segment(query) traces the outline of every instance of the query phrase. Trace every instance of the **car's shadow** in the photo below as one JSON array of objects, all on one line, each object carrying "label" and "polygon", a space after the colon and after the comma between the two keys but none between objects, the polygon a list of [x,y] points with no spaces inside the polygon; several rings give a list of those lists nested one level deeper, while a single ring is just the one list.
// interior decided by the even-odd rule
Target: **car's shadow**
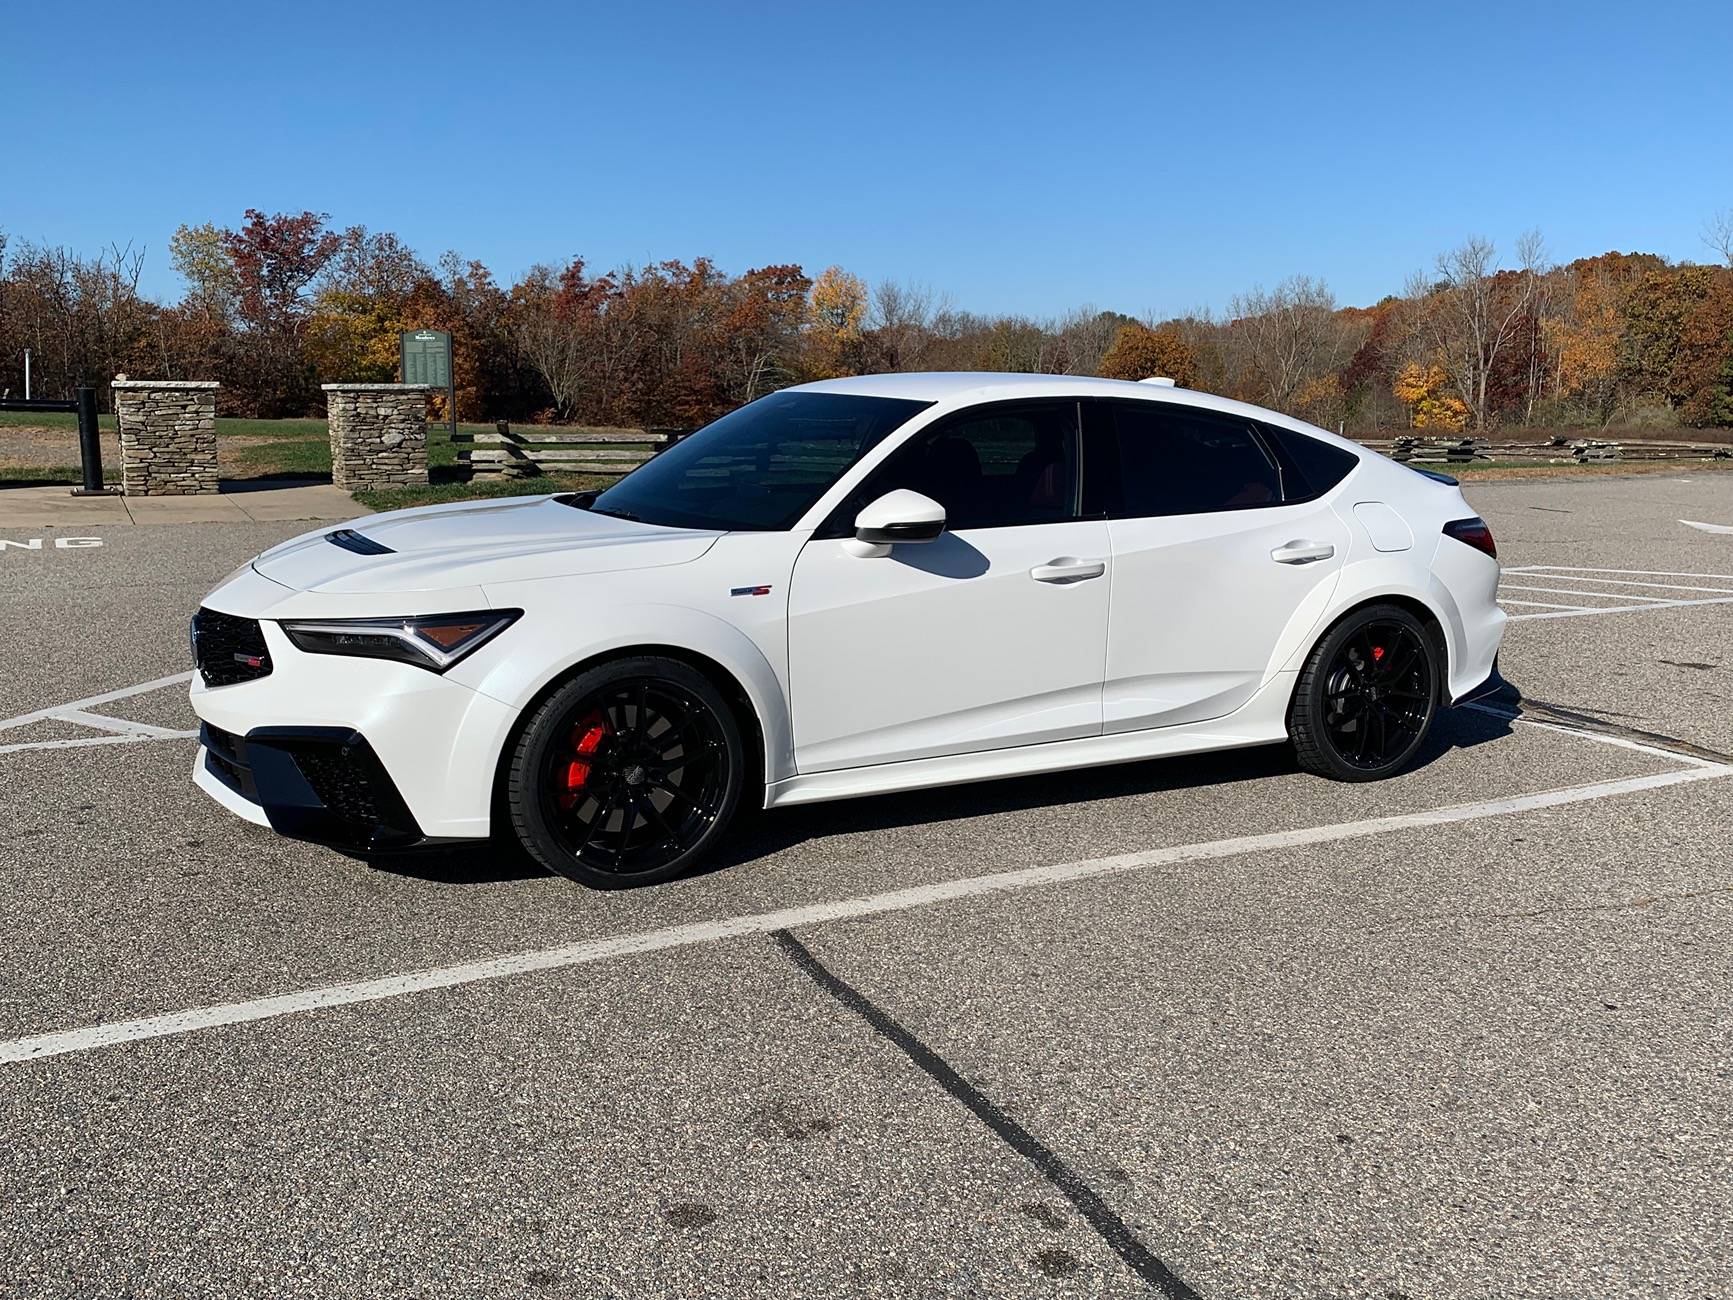
[{"label": "car's shadow", "polygon": [[[1081,804],[1165,791],[1179,791],[1299,773],[1292,751],[1287,745],[1270,745],[868,797],[741,815],[717,851],[694,875],[710,874],[833,836]],[[487,843],[367,858],[377,869],[441,884],[488,884],[550,875],[507,836]],[[1453,750],[1472,748],[1510,734],[1511,720],[1491,713],[1459,708],[1442,711],[1411,769],[1425,767]]]}]

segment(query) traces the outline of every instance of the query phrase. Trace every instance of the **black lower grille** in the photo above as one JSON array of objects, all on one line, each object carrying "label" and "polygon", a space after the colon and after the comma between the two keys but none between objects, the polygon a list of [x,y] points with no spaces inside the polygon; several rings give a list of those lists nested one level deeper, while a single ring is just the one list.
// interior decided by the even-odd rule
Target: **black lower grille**
[{"label": "black lower grille", "polygon": [[374,790],[378,764],[369,749],[346,746],[307,746],[294,751],[295,762],[322,803],[339,817],[368,828],[382,821]]},{"label": "black lower grille", "polygon": [[252,771],[246,760],[243,743],[240,737],[204,722],[200,728],[200,739],[205,751],[205,767],[222,782],[251,802],[259,802]]},{"label": "black lower grille", "polygon": [[222,783],[262,808],[270,825],[282,835],[366,851],[399,848],[422,840],[422,833],[381,760],[363,736],[345,728],[284,726],[255,728],[241,737],[206,723],[201,728],[206,770]]},{"label": "black lower grille", "polygon": [[239,617],[201,607],[192,621],[192,639],[195,661],[206,685],[214,687],[235,684],[268,676],[273,670],[260,624],[256,620]]}]

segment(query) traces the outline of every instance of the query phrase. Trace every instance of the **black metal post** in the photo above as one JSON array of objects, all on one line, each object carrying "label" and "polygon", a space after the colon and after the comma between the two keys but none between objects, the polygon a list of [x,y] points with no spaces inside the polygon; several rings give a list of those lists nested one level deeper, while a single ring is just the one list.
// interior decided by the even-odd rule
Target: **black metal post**
[{"label": "black metal post", "polygon": [[92,387],[80,385],[75,390],[83,482],[82,487],[73,490],[73,495],[105,495],[95,391]]},{"label": "black metal post", "polygon": [[454,341],[451,331],[446,331],[446,357],[448,388],[448,403],[449,431],[454,443],[457,435],[458,422],[455,397]]}]

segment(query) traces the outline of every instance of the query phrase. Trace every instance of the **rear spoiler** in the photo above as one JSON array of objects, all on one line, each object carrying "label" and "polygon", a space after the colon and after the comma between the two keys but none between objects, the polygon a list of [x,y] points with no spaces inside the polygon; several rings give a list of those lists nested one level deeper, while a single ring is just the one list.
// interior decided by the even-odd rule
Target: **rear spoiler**
[{"label": "rear spoiler", "polygon": [[1405,467],[1429,479],[1448,486],[1460,486],[1459,480],[1447,474],[1410,464]]}]

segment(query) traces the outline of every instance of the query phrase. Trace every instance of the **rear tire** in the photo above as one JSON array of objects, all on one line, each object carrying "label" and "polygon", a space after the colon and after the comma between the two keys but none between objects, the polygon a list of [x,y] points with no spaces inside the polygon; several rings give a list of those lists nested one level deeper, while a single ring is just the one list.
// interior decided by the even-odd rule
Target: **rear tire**
[{"label": "rear tire", "polygon": [[514,830],[528,853],[547,868],[592,887],[610,889],[657,883],[682,875],[700,862],[722,837],[739,803],[747,767],[745,748],[736,718],[720,692],[702,673],[682,662],[666,658],[642,657],[614,661],[583,672],[558,689],[534,711],[519,740],[507,768],[505,793]]},{"label": "rear tire", "polygon": [[1424,742],[1437,711],[1442,677],[1441,656],[1428,630],[1408,609],[1381,603],[1353,611],[1331,628],[1310,653],[1298,679],[1288,713],[1288,729],[1300,767],[1309,772],[1340,781],[1372,781],[1395,775],[1410,763]]}]

